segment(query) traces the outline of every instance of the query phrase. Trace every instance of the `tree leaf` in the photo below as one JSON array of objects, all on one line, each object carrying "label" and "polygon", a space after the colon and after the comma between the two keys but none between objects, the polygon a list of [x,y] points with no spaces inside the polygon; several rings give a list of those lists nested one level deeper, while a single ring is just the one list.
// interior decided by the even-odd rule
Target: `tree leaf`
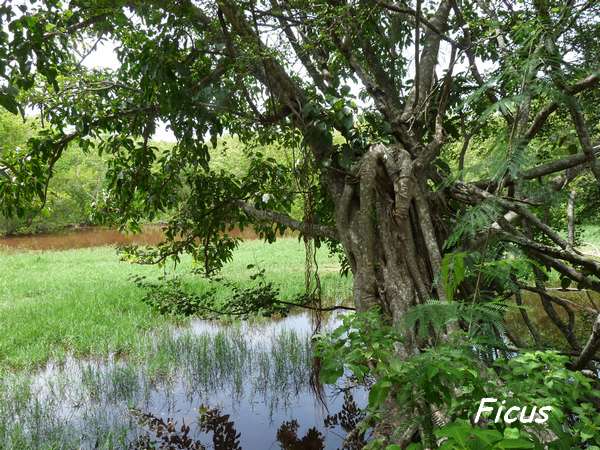
[{"label": "tree leaf", "polygon": [[381,380],[373,385],[369,393],[369,406],[373,407],[377,407],[381,405],[387,398],[392,385],[392,383],[388,380]]}]

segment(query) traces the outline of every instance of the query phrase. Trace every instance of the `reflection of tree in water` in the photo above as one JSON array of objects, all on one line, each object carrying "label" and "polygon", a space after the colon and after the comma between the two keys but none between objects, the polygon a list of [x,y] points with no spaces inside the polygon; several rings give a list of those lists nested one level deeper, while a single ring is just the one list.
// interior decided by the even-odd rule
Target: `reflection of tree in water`
[{"label": "reflection of tree in water", "polygon": [[203,406],[200,410],[200,430],[207,433],[213,432],[213,446],[215,450],[242,450],[239,441],[240,435],[234,427],[234,422],[230,420],[228,414],[222,414],[217,408],[210,409]]},{"label": "reflection of tree in water", "polygon": [[[154,441],[149,434],[138,438],[129,446],[130,450],[207,450],[199,441],[189,438],[190,428],[185,423],[178,429],[173,419],[169,418],[167,422],[149,413],[143,413],[137,410],[131,410],[132,414],[138,419],[139,424],[145,427],[158,439]],[[200,431],[213,433],[213,450],[242,450],[239,442],[240,434],[234,429],[234,422],[229,420],[229,415],[221,414],[218,409],[210,409],[203,406],[200,409]]]},{"label": "reflection of tree in water", "polygon": [[[361,450],[366,444],[364,433],[359,431],[357,427],[360,421],[364,419],[365,414],[357,405],[350,391],[346,390],[344,393],[344,402],[341,411],[336,414],[327,416],[324,421],[324,426],[330,429],[340,426],[346,433],[346,437],[341,450]],[[300,427],[296,419],[282,424],[277,433],[277,440],[283,450],[323,450],[325,447],[323,434],[315,428],[310,428],[304,437],[299,438],[297,432]]]},{"label": "reflection of tree in water", "polygon": [[299,423],[295,420],[284,422],[277,431],[277,440],[280,444],[283,450],[322,450],[325,448],[324,443],[324,436],[315,428],[310,428],[305,436],[301,438],[298,437],[297,432],[299,428]]},{"label": "reflection of tree in water", "polygon": [[[148,432],[145,436],[141,436],[129,445],[129,450],[207,450],[206,446],[190,437],[190,427],[184,423],[179,427],[175,421],[170,418],[166,421],[149,413],[145,413],[133,409],[131,413]],[[200,410],[200,431],[207,433],[212,433],[212,449],[217,450],[242,450],[240,443],[240,435],[235,428],[234,422],[229,419],[229,414],[223,414],[216,408],[212,409],[202,406]],[[327,416],[324,421],[324,426],[331,429],[339,426],[348,434],[341,450],[359,450],[366,444],[364,433],[357,432],[357,426],[364,417],[364,412],[358,408],[350,391],[345,391],[344,396],[344,403],[341,411],[336,414]],[[277,440],[282,450],[325,450],[325,436],[315,428],[310,428],[302,438],[297,435],[300,425],[297,420],[291,420],[281,424],[276,435]]]},{"label": "reflection of tree in water", "polygon": [[347,389],[344,393],[344,403],[341,411],[334,415],[330,415],[326,417],[324,422],[326,427],[333,428],[339,425],[347,434],[344,444],[341,450],[361,450],[366,444],[364,432],[359,432],[357,426],[365,418],[365,413],[357,405],[350,391]]},{"label": "reflection of tree in water", "polygon": [[190,427],[184,423],[178,430],[175,422],[170,417],[166,421],[149,413],[144,413],[137,410],[132,410],[131,413],[137,418],[139,423],[151,431],[156,436],[157,440],[152,440],[150,435],[141,436],[129,445],[129,450],[205,450],[205,447],[198,441],[193,440],[189,437]]}]

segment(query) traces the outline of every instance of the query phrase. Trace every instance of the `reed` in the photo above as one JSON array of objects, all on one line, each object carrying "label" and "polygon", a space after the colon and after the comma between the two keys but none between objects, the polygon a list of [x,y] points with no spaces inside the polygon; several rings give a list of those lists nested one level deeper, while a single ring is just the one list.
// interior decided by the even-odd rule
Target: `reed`
[{"label": "reed", "polygon": [[142,431],[129,412],[131,408],[148,408],[157,410],[166,404],[181,401],[181,397],[210,399],[223,395],[228,399],[256,398],[273,408],[295,397],[300,390],[307,389],[311,366],[312,352],[309,331],[300,332],[284,328],[270,334],[260,328],[268,330],[269,324],[254,324],[256,335],[248,330],[249,325],[233,324],[198,332],[155,333],[149,342],[144,342],[138,358],[131,360],[113,357],[99,359],[81,359],[69,358],[62,364],[56,364],[37,374],[9,373],[0,384],[0,417],[7,418],[0,423],[0,449],[26,448],[30,449],[127,448],[126,443]]}]

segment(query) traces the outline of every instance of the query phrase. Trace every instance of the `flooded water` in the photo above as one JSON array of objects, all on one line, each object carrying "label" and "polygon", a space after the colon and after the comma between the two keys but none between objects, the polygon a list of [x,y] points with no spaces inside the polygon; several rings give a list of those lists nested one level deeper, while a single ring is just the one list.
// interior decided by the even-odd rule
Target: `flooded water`
[{"label": "flooded water", "polygon": [[[311,339],[313,323],[309,314],[298,314],[279,320],[265,320],[226,325],[196,320],[191,327],[177,329],[172,333],[154,337],[147,343],[140,361],[111,358],[105,361],[95,361],[71,359],[60,365],[50,365],[42,372],[25,378],[11,375],[0,382],[0,417],[11,418],[0,425],[0,448],[123,449],[171,448],[176,449],[260,450],[275,449],[296,450],[361,448],[363,436],[352,442],[344,443],[344,438],[362,417],[360,407],[366,404],[365,388],[352,386],[349,380],[341,380],[338,385],[315,386]],[[334,327],[338,320],[333,314],[326,322],[326,330]]]},{"label": "flooded water", "polygon": [[[584,345],[592,329],[592,325],[600,310],[600,293],[587,290],[572,290],[553,289],[549,290],[549,294],[566,301],[573,312],[575,321],[574,332],[580,344]],[[569,349],[567,342],[556,326],[545,312],[539,295],[528,291],[522,291],[522,296],[524,308],[531,322],[545,343],[565,350]],[[513,302],[507,314],[506,325],[516,335],[521,337],[525,344],[533,346],[534,342],[525,323],[522,319],[521,314]],[[568,315],[562,307],[555,305],[554,307],[558,316],[566,323],[568,322]]]},{"label": "flooded water", "polygon": [[[137,234],[125,233],[113,229],[98,227],[82,227],[55,233],[7,236],[0,237],[0,249],[19,250],[61,250],[102,246],[135,244],[140,245],[156,245],[162,241],[164,236],[161,225],[149,225],[142,228],[142,232]],[[237,229],[232,230],[229,235],[246,239],[256,239],[256,234],[251,228],[247,228],[242,231]]]}]

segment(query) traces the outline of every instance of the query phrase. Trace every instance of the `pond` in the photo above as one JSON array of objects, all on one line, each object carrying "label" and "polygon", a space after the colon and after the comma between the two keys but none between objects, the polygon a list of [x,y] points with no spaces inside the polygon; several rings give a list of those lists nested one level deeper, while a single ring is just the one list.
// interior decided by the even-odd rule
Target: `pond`
[{"label": "pond", "polygon": [[[303,313],[280,319],[265,319],[227,324],[196,320],[188,326],[154,333],[147,339],[139,339],[143,357],[135,358],[115,354],[104,360],[70,358],[60,364],[51,364],[38,374],[7,374],[0,382],[0,448],[31,449],[90,449],[95,448],[135,450],[156,448],[237,450],[283,449],[288,450],[359,449],[367,436],[353,434],[357,440],[345,442],[345,438],[361,418],[367,395],[364,386],[354,386],[350,379],[341,379],[337,385],[320,386],[316,381],[311,339],[314,326],[311,314]],[[132,243],[153,244],[162,238],[160,227],[147,227],[141,235],[130,236],[102,228],[83,229],[60,234],[0,238],[0,247],[41,250],[75,248]],[[588,335],[600,297],[584,291],[555,289],[552,294],[574,303],[577,335],[583,343]],[[523,293],[525,307],[545,342],[565,348],[565,341],[544,312],[537,294]],[[507,310],[507,327],[528,344],[532,344],[517,308]],[[335,327],[339,320],[337,315],[329,315],[324,325],[325,330]],[[558,308],[559,317],[566,319],[564,310]]]},{"label": "pond", "polygon": [[[354,441],[345,443],[344,438],[362,417],[361,407],[366,404],[365,388],[353,386],[349,379],[339,381],[337,385],[321,385],[315,381],[311,340],[313,321],[308,312],[283,318],[226,324],[194,320],[192,326],[153,336],[145,345],[143,358],[134,361],[114,356],[105,360],[79,360],[72,357],[61,364],[51,364],[40,373],[28,376],[12,375],[5,377],[0,384],[0,442],[12,444],[7,448],[43,449],[47,448],[82,449],[103,448],[144,449],[156,448],[233,450],[242,448],[250,450],[359,449],[364,437],[357,434]],[[323,329],[332,329],[339,321],[339,316],[329,315]]]}]

